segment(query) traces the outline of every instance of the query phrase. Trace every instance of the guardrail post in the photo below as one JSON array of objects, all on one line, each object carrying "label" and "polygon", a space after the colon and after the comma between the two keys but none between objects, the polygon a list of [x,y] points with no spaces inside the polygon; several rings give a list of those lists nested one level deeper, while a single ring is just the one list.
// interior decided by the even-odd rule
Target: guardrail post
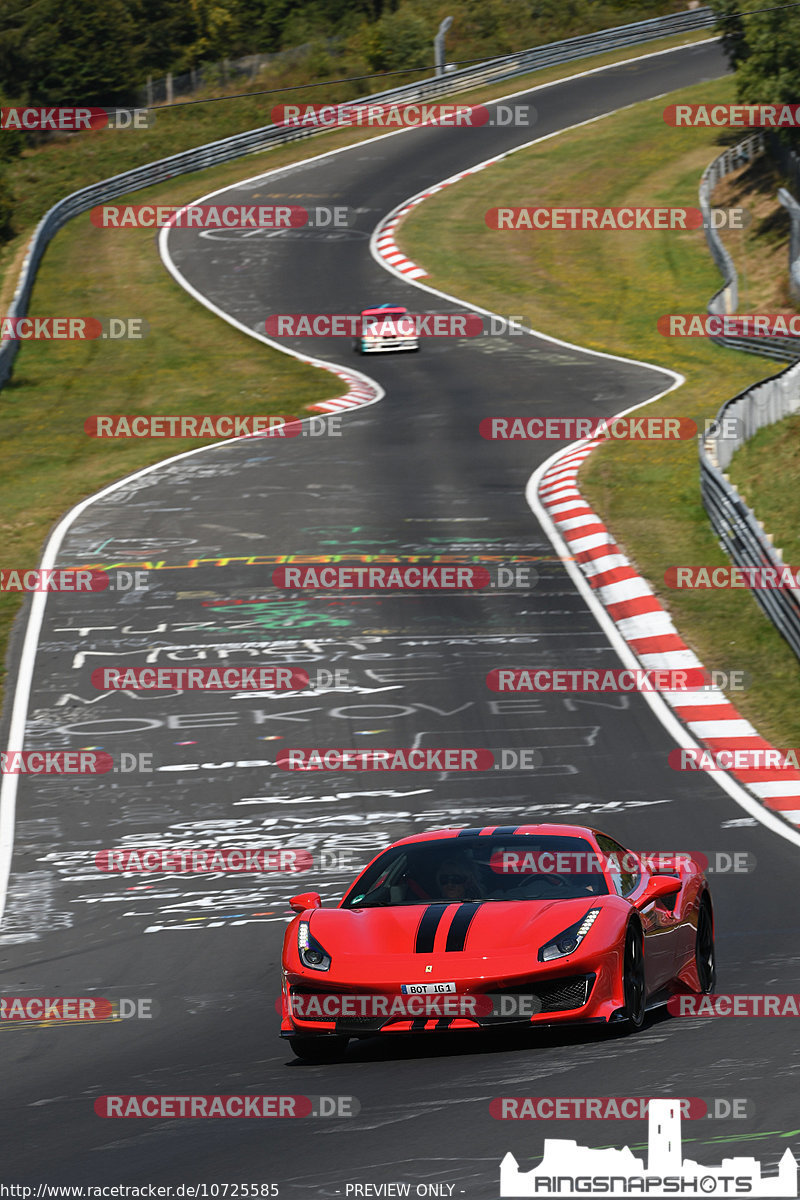
[{"label": "guardrail post", "polygon": [[434,52],[435,70],[436,76],[444,75],[445,61],[445,36],[453,22],[453,16],[448,16],[442,20],[434,41]]}]

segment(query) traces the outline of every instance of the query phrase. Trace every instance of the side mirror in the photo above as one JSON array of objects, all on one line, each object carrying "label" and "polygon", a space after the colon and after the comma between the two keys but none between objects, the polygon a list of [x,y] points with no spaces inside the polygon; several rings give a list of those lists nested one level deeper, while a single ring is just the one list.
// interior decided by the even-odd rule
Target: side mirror
[{"label": "side mirror", "polygon": [[653,901],[663,897],[674,895],[679,892],[682,885],[680,879],[671,876],[657,875],[650,879],[641,897],[633,903],[636,910],[641,910]]},{"label": "side mirror", "polygon": [[321,907],[321,898],[319,894],[314,892],[307,892],[295,896],[290,899],[289,904],[292,910],[297,913],[301,913],[308,909],[313,909]]}]

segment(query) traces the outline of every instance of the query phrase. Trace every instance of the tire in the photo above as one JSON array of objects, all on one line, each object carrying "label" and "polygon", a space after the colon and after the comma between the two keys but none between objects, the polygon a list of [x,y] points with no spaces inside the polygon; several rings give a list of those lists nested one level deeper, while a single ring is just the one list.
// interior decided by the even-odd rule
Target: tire
[{"label": "tire", "polygon": [[701,994],[712,994],[716,985],[716,966],[713,923],[713,912],[708,897],[704,896],[701,901],[696,936],[695,959]]},{"label": "tire", "polygon": [[337,1061],[343,1055],[349,1040],[347,1037],[341,1036],[324,1037],[320,1036],[295,1036],[288,1039],[292,1051],[297,1057],[306,1061],[321,1063]]},{"label": "tire", "polygon": [[644,958],[643,935],[639,926],[631,922],[627,928],[623,964],[623,989],[624,999],[621,1032],[628,1034],[637,1031],[644,1025],[646,1007],[646,987]]}]

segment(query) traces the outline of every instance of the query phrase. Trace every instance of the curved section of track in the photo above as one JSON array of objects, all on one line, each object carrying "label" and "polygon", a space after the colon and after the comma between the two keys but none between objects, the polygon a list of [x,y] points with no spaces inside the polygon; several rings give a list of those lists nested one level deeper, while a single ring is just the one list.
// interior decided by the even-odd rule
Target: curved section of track
[{"label": "curved section of track", "polygon": [[[59,562],[118,564],[151,571],[147,592],[48,597],[32,682],[27,744],[153,754],[153,770],[97,780],[21,783],[9,906],[0,941],[2,993],[154,997],[158,1017],[93,1027],[4,1028],[5,1176],[21,1182],[277,1182],[282,1196],[345,1196],[348,1183],[442,1183],[444,1196],[495,1197],[502,1155],[511,1149],[525,1167],[542,1151],[538,1125],[493,1121],[488,1102],[498,1095],[747,1095],[755,1108],[749,1121],[685,1126],[693,1157],[716,1164],[722,1138],[774,1165],[797,1121],[782,1076],[791,1069],[792,1044],[783,1023],[651,1019],[642,1034],[620,1041],[586,1030],[530,1038],[359,1043],[337,1066],[301,1067],[276,1036],[279,951],[288,894],[311,883],[282,878],[98,876],[92,857],[103,846],[160,844],[301,846],[329,856],[313,883],[332,900],[353,870],[333,857],[346,851],[355,866],[398,835],[442,824],[513,824],[525,819],[586,820],[641,848],[746,850],[758,863],[752,875],[715,877],[722,991],[800,990],[793,950],[796,850],[750,820],[708,779],[675,774],[666,762],[673,743],[640,696],[497,697],[484,687],[488,669],[533,661],[545,667],[615,666],[618,658],[526,506],[525,483],[546,452],[528,444],[483,442],[476,431],[485,415],[608,415],[669,387],[670,374],[532,337],[425,345],[421,354],[371,360],[366,370],[387,392],[383,402],[343,417],[341,437],[229,443],[134,478],[81,510],[65,532]],[[369,232],[403,197],[512,145],[526,131],[425,129],[383,139],[229,188],[230,201],[310,199],[360,209],[353,238],[204,236],[176,230],[169,239],[175,268],[219,310],[253,330],[270,312],[355,311],[372,298],[419,304],[406,283],[388,278],[368,253]],[[270,579],[281,556],[435,555],[525,561],[539,576],[531,591],[453,596],[316,597],[287,604]],[[536,775],[498,771],[486,776],[292,776],[275,768],[276,748],[309,744],[535,747],[543,757]],[[349,691],[297,695],[97,694],[88,679],[97,664],[286,662],[349,671]],[[91,1107],[98,1094],[353,1094],[361,1106],[357,1118],[311,1122],[102,1120]],[[723,73],[719,49],[703,45],[537,90],[541,133]],[[619,1145],[645,1136],[644,1126],[561,1123],[548,1134]],[[350,346],[321,342],[295,347],[337,364],[352,365]]]}]

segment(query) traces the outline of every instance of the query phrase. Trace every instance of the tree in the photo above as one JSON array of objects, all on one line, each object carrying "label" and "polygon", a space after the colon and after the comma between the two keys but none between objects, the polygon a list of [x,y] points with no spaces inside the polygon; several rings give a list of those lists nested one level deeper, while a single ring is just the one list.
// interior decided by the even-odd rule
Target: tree
[{"label": "tree", "polygon": [[433,54],[432,47],[435,32],[424,19],[405,9],[385,14],[370,28],[364,54],[371,70],[380,71],[431,67]]},{"label": "tree", "polygon": [[[33,4],[6,6],[2,16],[2,41],[6,54],[15,52],[19,58],[3,80],[5,89],[30,103],[58,105],[126,103],[131,98],[136,82],[136,31],[134,22],[123,0],[43,0],[34,0]],[[6,57],[0,51],[0,63],[6,64]]]},{"label": "tree", "polygon": [[131,12],[136,28],[138,74],[140,82],[149,74],[161,76],[176,65],[187,50],[200,37],[200,28],[195,11],[183,0],[132,0]]},{"label": "tree", "polygon": [[747,26],[749,22],[742,20],[740,0],[710,0],[710,7],[717,16],[716,31],[722,33],[722,46],[732,68],[736,69],[739,63],[744,61],[750,53],[747,37]]}]

